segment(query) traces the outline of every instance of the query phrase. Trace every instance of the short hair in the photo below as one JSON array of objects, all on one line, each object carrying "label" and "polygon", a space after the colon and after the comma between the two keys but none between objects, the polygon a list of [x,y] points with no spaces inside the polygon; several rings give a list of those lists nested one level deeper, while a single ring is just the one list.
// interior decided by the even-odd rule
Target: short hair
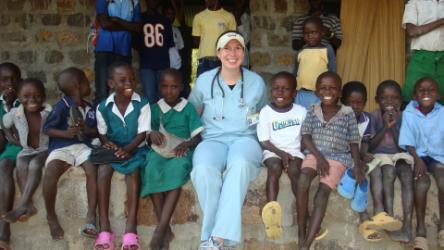
[{"label": "short hair", "polygon": [[438,83],[434,78],[428,76],[424,76],[426,77],[423,77],[416,81],[415,85],[414,86],[414,93],[416,93],[417,89],[422,82],[428,81],[432,83],[438,88],[439,88],[439,84]]},{"label": "short hair", "polygon": [[108,73],[107,71],[108,79],[112,79],[115,69],[122,67],[127,67],[132,69],[132,65],[127,62],[123,61],[119,61],[112,63],[108,68]]},{"label": "short hair", "polygon": [[318,27],[321,28],[323,24],[322,25],[322,21],[319,17],[313,16],[308,17],[306,20],[304,20],[302,27],[306,27],[304,26],[308,24],[311,23],[309,24],[314,24]]},{"label": "short hair", "polygon": [[364,101],[367,101],[367,92],[366,87],[362,82],[358,81],[349,81],[351,82],[347,82],[342,88],[341,103],[345,103],[347,98],[351,95],[351,93],[355,92],[359,93],[364,97]]},{"label": "short hair", "polygon": [[5,62],[0,64],[0,70],[4,68],[6,68],[10,70],[16,75],[18,79],[21,79],[21,71],[19,67],[15,64],[11,62]]},{"label": "short hair", "polygon": [[45,87],[42,81],[38,79],[34,78],[28,78],[21,81],[18,88],[18,93],[20,93],[23,87],[27,85],[31,85],[35,87],[40,93],[44,98],[46,98],[46,94]]},{"label": "short hair", "polygon": [[331,77],[334,78],[339,85],[339,89],[341,89],[342,85],[342,81],[340,76],[335,72],[331,71],[327,71],[322,73],[317,77],[316,84],[316,89],[320,83],[321,82],[323,78]]},{"label": "short hair", "polygon": [[70,67],[65,69],[58,74],[57,81],[58,86],[60,91],[69,96],[70,93],[67,91],[69,91],[73,88],[78,87],[73,85],[73,83],[80,84],[81,78],[82,76],[86,77],[84,73],[81,69],[74,67]]},{"label": "short hair", "polygon": [[380,96],[385,89],[387,88],[391,88],[398,92],[400,96],[401,95],[402,95],[401,91],[401,87],[400,87],[399,83],[394,80],[388,79],[390,80],[385,80],[380,83],[377,87],[376,92],[376,96]]},{"label": "short hair", "polygon": [[180,71],[176,69],[172,68],[168,68],[164,70],[163,70],[160,75],[159,80],[160,78],[159,83],[163,81],[163,80],[167,75],[171,75],[173,78],[177,80],[179,84],[183,86],[182,77],[182,75]]},{"label": "short hair", "polygon": [[285,78],[290,82],[292,89],[296,89],[297,85],[296,77],[292,74],[286,71],[281,71],[272,76],[271,80],[271,84],[273,84],[274,81],[279,78]]}]

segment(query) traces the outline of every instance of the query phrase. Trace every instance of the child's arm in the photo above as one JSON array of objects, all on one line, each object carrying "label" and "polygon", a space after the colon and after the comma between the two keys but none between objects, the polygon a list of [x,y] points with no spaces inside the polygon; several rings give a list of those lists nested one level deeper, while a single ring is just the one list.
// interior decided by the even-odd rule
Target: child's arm
[{"label": "child's arm", "polygon": [[302,137],[302,144],[303,144],[305,148],[309,150],[311,154],[313,154],[316,159],[317,163],[318,172],[320,176],[327,176],[329,173],[329,166],[328,162],[323,155],[322,155],[314,144],[312,140],[312,136],[309,134],[303,134]]},{"label": "child's arm", "polygon": [[427,168],[424,162],[416,153],[416,151],[415,147],[411,146],[406,146],[406,148],[408,152],[414,159],[414,178],[416,179],[425,175],[427,170]]},{"label": "child's arm", "polygon": [[281,157],[283,166],[286,171],[288,169],[289,161],[295,159],[295,157],[284,151],[278,148],[268,140],[266,141],[264,141],[260,142],[263,148],[272,152]]},{"label": "child's arm", "polygon": [[68,129],[67,130],[49,129],[44,132],[50,137],[63,138],[67,139],[71,139],[75,137],[79,132],[79,127],[68,127]]},{"label": "child's arm", "polygon": [[361,160],[359,150],[359,145],[356,143],[350,143],[351,154],[354,162],[353,175],[358,183],[362,183],[365,179],[365,174],[367,170],[367,165]]},{"label": "child's arm", "polygon": [[367,163],[373,160],[373,155],[368,152],[370,138],[366,138],[361,141],[360,155],[362,160]]},{"label": "child's arm", "polygon": [[393,132],[394,134],[393,128],[395,127],[397,120],[398,119],[393,119],[393,116],[388,113],[390,112],[384,112],[384,114],[382,116],[383,122],[383,126],[380,130],[376,132],[375,136],[370,140],[370,144],[369,146],[370,150],[372,150],[378,146],[384,137],[384,134],[387,132]]},{"label": "child's arm", "polygon": [[200,143],[201,139],[201,137],[200,133],[198,134],[190,139],[190,140],[183,142],[176,147],[173,151],[176,156],[177,157],[181,157],[185,156],[188,149],[196,146]]}]

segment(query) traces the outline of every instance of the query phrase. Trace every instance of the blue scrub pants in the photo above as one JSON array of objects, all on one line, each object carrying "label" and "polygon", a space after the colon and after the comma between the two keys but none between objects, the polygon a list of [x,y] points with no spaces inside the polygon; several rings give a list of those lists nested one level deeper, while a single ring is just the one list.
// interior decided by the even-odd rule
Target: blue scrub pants
[{"label": "blue scrub pants", "polygon": [[205,241],[212,237],[219,237],[225,239],[226,245],[230,242],[237,243],[241,241],[242,223],[241,214],[243,202],[248,190],[249,182],[255,179],[258,175],[260,171],[260,165],[262,158],[262,150],[257,140],[252,137],[238,137],[209,139],[205,140],[198,145],[193,155],[193,169],[191,173],[191,179],[198,196],[199,203],[203,213],[201,232],[201,240]]}]

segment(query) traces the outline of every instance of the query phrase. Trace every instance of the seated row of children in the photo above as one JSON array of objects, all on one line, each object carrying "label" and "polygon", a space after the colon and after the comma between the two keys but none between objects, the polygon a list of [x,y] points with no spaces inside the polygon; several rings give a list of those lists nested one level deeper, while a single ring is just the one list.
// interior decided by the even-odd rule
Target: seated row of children
[{"label": "seated row of children", "polygon": [[[27,220],[38,212],[31,199],[41,180],[47,218],[51,236],[55,240],[64,239],[64,232],[58,220],[55,208],[58,179],[72,166],[80,166],[85,170],[88,209],[84,226],[80,232],[83,236],[95,238],[94,249],[114,249],[115,238],[109,218],[109,208],[111,180],[114,171],[124,174],[127,190],[127,220],[122,240],[122,249],[140,249],[140,243],[137,234],[137,213],[139,196],[151,196],[159,224],[156,228],[150,245],[152,249],[168,248],[169,243],[174,236],[169,225],[174,210],[180,194],[181,186],[188,182],[191,169],[191,149],[199,142],[202,129],[199,117],[193,106],[184,99],[179,97],[183,87],[179,71],[171,69],[164,71],[161,77],[160,92],[164,98],[150,107],[146,99],[135,93],[136,83],[132,67],[126,63],[116,63],[110,66],[108,83],[113,93],[95,109],[84,99],[90,94],[90,83],[82,70],[75,68],[67,68],[58,75],[57,84],[63,96],[52,108],[45,103],[45,88],[42,82],[36,79],[21,80],[20,68],[11,63],[2,63],[0,67],[0,87],[2,91],[1,105],[2,131],[0,141],[3,150],[0,156],[1,184],[2,191],[0,218],[1,230],[0,235],[1,249],[9,250],[10,223]],[[13,208],[14,188],[13,170],[16,165],[17,182],[22,194]],[[166,145],[173,149],[167,152],[161,147],[168,137],[177,137],[176,145]],[[159,145],[157,152],[148,148],[146,140],[153,145]],[[96,225],[96,210],[98,206],[99,225]],[[101,147],[94,142],[93,138],[99,138]]]},{"label": "seated row of children", "polygon": [[[427,194],[430,184],[429,173],[435,178],[439,192],[439,245],[444,248],[444,152],[443,148],[444,134],[444,108],[439,103],[438,84],[433,78],[425,77],[417,80],[413,99],[401,113],[402,102],[400,85],[391,79],[381,82],[377,88],[375,99],[380,108],[370,114],[363,111],[368,97],[364,83],[355,81],[349,82],[342,87],[341,78],[334,72],[325,72],[318,76],[316,84],[316,94],[322,103],[314,105],[306,111],[300,106],[292,102],[296,92],[296,82],[292,74],[281,72],[273,76],[271,83],[271,102],[261,110],[257,130],[258,138],[264,149],[264,164],[267,168],[266,194],[268,203],[263,207],[262,216],[268,238],[278,239],[282,233],[281,220],[281,208],[277,200],[279,189],[279,179],[284,171],[288,174],[296,201],[299,249],[309,249],[314,240],[319,240],[327,235],[329,229],[320,227],[326,211],[330,193],[337,189],[340,194],[351,201],[351,208],[359,214],[360,221],[359,230],[365,240],[372,242],[382,241],[383,237],[382,231],[388,231],[391,239],[399,242],[412,243],[412,213],[415,206],[417,220],[416,233],[413,241],[415,249],[428,249],[426,236],[425,215],[427,200]],[[401,182],[403,222],[394,217],[394,183],[397,176]],[[316,176],[320,177],[317,191],[314,197],[313,211],[308,213],[308,196],[311,183]],[[373,199],[373,216],[367,212],[368,195],[369,188]]]},{"label": "seated row of children", "polygon": [[[114,92],[95,109],[84,100],[90,93],[89,82],[82,70],[75,68],[64,69],[58,76],[57,83],[64,96],[52,108],[45,103],[45,86],[35,78],[21,81],[20,68],[10,63],[2,63],[0,67],[2,133],[0,137],[0,145],[4,148],[0,156],[1,185],[3,195],[0,208],[2,229],[0,241],[7,247],[10,239],[9,223],[26,220],[37,212],[31,199],[38,186],[43,172],[42,187],[50,232],[54,240],[63,239],[64,233],[55,211],[58,179],[71,166],[80,166],[85,170],[88,202],[88,210],[82,235],[96,238],[94,249],[113,249],[115,238],[109,219],[109,204],[111,179],[114,171],[124,174],[127,187],[127,221],[122,240],[122,249],[141,249],[137,232],[138,195],[151,197],[159,224],[156,228],[150,243],[152,249],[167,248],[174,236],[169,224],[180,194],[180,189],[190,178],[192,149],[200,142],[199,133],[203,130],[199,117],[192,105],[179,96],[182,88],[180,73],[174,70],[167,70],[162,73],[159,87],[163,99],[150,107],[147,101],[135,92],[136,83],[132,67],[125,63],[115,63],[109,69],[109,85]],[[389,236],[396,241],[407,242],[411,241],[412,211],[415,204],[417,219],[415,245],[427,247],[425,223],[426,194],[430,185],[429,172],[436,178],[440,193],[444,192],[443,151],[439,144],[444,138],[444,128],[439,127],[439,121],[444,119],[442,106],[438,103],[437,82],[430,78],[419,79],[415,88],[415,100],[408,105],[401,118],[401,96],[399,84],[391,80],[384,81],[377,87],[376,100],[381,108],[370,114],[363,112],[367,96],[365,86],[359,82],[349,82],[343,87],[339,76],[332,72],[325,72],[316,79],[316,94],[322,102],[307,109],[292,103],[296,92],[296,79],[291,73],[281,72],[273,77],[271,83],[271,102],[260,111],[258,127],[258,138],[264,149],[264,163],[268,170],[266,187],[267,203],[262,212],[267,234],[271,238],[278,238],[281,232],[280,219],[274,212],[281,210],[277,201],[279,178],[284,170],[289,176],[293,193],[296,197],[299,247],[307,250],[314,240],[323,238],[328,232],[328,228],[321,228],[330,193],[337,188],[341,195],[352,200],[352,209],[358,212],[361,220],[359,230],[366,240],[373,242],[382,240],[381,230],[393,231]],[[401,178],[404,221],[394,218],[393,205],[395,177]],[[314,209],[308,217],[308,193],[312,180],[319,175],[320,183],[314,199]],[[22,195],[13,209],[14,184],[12,174],[16,165],[17,181]],[[369,176],[374,209],[372,217],[366,212],[369,183],[365,176]],[[444,236],[443,208],[444,198],[439,195],[440,211],[439,234]],[[101,146],[96,146],[92,138],[100,138]],[[96,226],[96,209],[98,205],[99,217]],[[168,150],[159,146],[167,144]],[[145,142],[152,144],[150,149]]]}]

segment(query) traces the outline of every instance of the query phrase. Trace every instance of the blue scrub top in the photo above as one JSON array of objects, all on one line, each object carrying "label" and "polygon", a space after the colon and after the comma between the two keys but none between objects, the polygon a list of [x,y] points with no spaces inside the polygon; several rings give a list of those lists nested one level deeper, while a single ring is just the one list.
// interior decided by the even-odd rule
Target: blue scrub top
[{"label": "blue scrub top", "polygon": [[[264,81],[258,74],[243,68],[244,81],[243,79],[244,90],[243,92],[245,105],[241,106],[241,89],[242,81],[240,78],[232,90],[231,90],[220,75],[219,77],[221,86],[225,94],[225,98],[222,98],[222,91],[218,85],[217,80],[214,80],[214,85],[212,82],[219,68],[215,68],[202,74],[197,78],[196,83],[189,97],[189,101],[195,106],[197,110],[203,109],[201,119],[204,129],[202,133],[203,139],[208,139],[222,137],[256,136],[256,125],[248,126],[247,117],[258,113],[267,102],[266,87]],[[213,88],[214,98],[211,97],[211,88]]]}]

